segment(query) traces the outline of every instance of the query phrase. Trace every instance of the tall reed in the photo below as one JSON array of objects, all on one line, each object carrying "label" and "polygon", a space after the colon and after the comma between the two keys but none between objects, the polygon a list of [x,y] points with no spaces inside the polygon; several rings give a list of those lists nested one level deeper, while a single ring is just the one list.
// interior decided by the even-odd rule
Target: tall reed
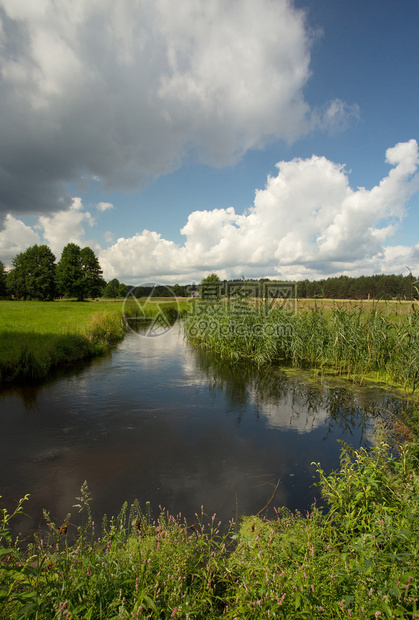
[{"label": "tall reed", "polygon": [[419,383],[419,313],[390,315],[374,306],[370,311],[362,307],[353,309],[342,306],[337,306],[327,311],[318,306],[296,314],[280,308],[275,308],[265,315],[249,304],[247,311],[240,314],[220,302],[217,313],[209,306],[201,305],[199,312],[189,316],[186,325],[186,332],[190,341],[195,345],[207,347],[232,360],[247,359],[258,364],[287,362],[297,367],[312,367],[363,382],[366,376],[373,374],[376,379],[400,385],[410,392],[415,392]]}]

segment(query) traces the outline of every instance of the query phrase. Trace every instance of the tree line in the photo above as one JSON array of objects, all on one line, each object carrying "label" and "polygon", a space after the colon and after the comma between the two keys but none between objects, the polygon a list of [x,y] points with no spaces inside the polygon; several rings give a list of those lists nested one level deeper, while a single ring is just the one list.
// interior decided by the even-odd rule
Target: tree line
[{"label": "tree line", "polygon": [[[408,275],[386,275],[386,274],[352,277],[344,275],[319,280],[309,281],[308,279],[296,281],[286,281],[287,284],[297,285],[297,298],[358,299],[388,299],[411,300],[419,298],[419,282],[410,270]],[[201,281],[200,288],[215,285],[219,285],[219,294],[224,295],[228,294],[228,286],[232,281],[222,280],[213,272]],[[254,279],[242,278],[243,286],[247,283],[251,285],[272,281],[268,278]]]},{"label": "tree line", "polygon": [[56,264],[56,257],[47,245],[35,245],[16,255],[12,262],[12,268],[6,273],[3,263],[0,260],[0,297],[10,297],[21,300],[32,300],[51,301],[58,297],[71,297],[81,301],[87,298],[97,297],[101,296],[106,285],[98,259],[90,247],[81,248],[76,243],[69,243],[63,249],[60,260]]},{"label": "tree line", "polygon": [[390,275],[384,274],[367,276],[351,277],[345,275],[314,281],[305,280],[297,282],[298,297],[303,298],[355,299],[390,299],[409,300],[418,298],[417,289],[418,282],[411,272],[407,275]]},{"label": "tree line", "polygon": [[191,297],[191,291],[195,289],[195,284],[189,285],[181,285],[177,284],[171,285],[154,285],[150,286],[144,285],[138,286],[126,285],[115,278],[107,283],[102,296],[105,298],[115,299],[116,298],[125,298],[128,294],[137,298],[144,297],[164,297],[171,296],[171,292],[177,297]]}]

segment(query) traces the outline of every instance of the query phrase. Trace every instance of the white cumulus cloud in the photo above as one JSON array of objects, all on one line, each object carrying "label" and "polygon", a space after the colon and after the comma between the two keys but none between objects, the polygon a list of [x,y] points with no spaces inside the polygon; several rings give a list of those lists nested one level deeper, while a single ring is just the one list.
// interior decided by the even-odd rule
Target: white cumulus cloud
[{"label": "white cumulus cloud", "polygon": [[412,139],[386,150],[386,161],[391,168],[388,174],[372,189],[351,187],[345,166],[315,155],[309,158],[278,162],[276,174],[267,178],[265,188],[256,190],[253,207],[240,214],[233,207],[192,211],[181,231],[186,240],[181,245],[164,238],[156,231],[144,230],[127,239],[122,237],[113,243],[112,232],[106,233],[106,241],[113,244],[102,251],[97,244],[86,239],[86,228],[94,225],[94,219],[84,207],[80,198],[73,198],[71,206],[50,216],[40,216],[36,226],[31,227],[9,214],[5,221],[5,230],[0,232],[0,259],[8,264],[17,253],[36,243],[48,243],[58,258],[63,247],[69,242],[91,247],[97,252],[106,278],[115,278],[133,284],[147,281],[174,282],[196,282],[214,270],[223,278],[269,276],[284,279],[311,279],[341,274],[356,275],[376,273],[404,273],[407,265],[415,273],[419,273],[419,244],[412,247],[391,244],[405,213],[409,198],[419,190],[419,151],[417,141]]},{"label": "white cumulus cloud", "polygon": [[88,243],[82,241],[85,234],[85,225],[93,226],[94,221],[89,212],[83,210],[82,200],[77,197],[73,199],[72,206],[68,209],[57,212],[50,216],[43,216],[39,217],[39,229],[42,229],[44,238],[58,259],[64,246],[70,243],[75,243],[82,246]]},{"label": "white cumulus cloud", "polygon": [[112,203],[106,202],[99,202],[96,206],[97,210],[101,212],[104,212],[110,210],[114,208],[114,206]]},{"label": "white cumulus cloud", "polygon": [[363,273],[404,271],[399,265],[407,259],[415,270],[419,269],[418,252],[411,248],[385,246],[394,235],[404,215],[406,202],[419,188],[418,166],[419,162],[418,144],[414,139],[387,149],[385,161],[393,167],[387,175],[372,189],[358,188],[352,190],[345,167],[318,156],[277,163],[277,176],[269,176],[265,188],[256,191],[254,205],[244,214],[237,213],[233,207],[191,213],[181,232],[186,238],[184,245],[178,245],[161,237],[159,233],[146,230],[130,238],[121,238],[109,248],[101,252],[100,258],[106,277],[121,277],[127,280],[142,280],[152,277],[187,280],[197,279],[208,271],[218,271],[222,277],[274,275],[280,278],[311,278],[342,273]]},{"label": "white cumulus cloud", "polygon": [[4,224],[4,229],[0,233],[0,260],[3,261],[5,265],[10,266],[13,258],[19,253],[27,249],[29,246],[42,243],[39,236],[30,226],[25,225],[22,221],[17,219],[10,214],[7,213]]}]

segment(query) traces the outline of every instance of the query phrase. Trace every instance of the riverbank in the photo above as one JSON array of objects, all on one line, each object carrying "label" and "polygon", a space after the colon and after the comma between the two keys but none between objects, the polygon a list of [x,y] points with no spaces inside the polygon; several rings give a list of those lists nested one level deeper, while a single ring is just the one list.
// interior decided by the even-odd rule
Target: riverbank
[{"label": "riverbank", "polygon": [[[316,471],[327,510],[315,507],[305,516],[279,509],[272,520],[259,516],[246,517],[222,533],[216,516],[197,515],[195,523],[187,523],[163,511],[153,520],[150,506],[144,515],[136,502],[129,508],[126,504],[117,518],[103,521],[102,528],[92,521],[88,489],[84,486],[77,505],[85,515],[84,525],[73,531],[70,515],[63,524],[53,524],[47,516],[49,532],[22,551],[19,542],[12,544],[9,526],[13,517],[4,511],[0,529],[0,619],[67,619],[180,618],[209,619],[222,617],[230,620],[278,618],[296,619],[309,618],[418,618],[419,564],[417,560],[417,541],[419,534],[419,486],[418,461],[413,447],[402,446],[398,460],[393,459],[386,444],[379,442],[371,452],[343,450],[340,470],[326,477],[319,464]],[[16,513],[25,509],[22,502]]]},{"label": "riverbank", "polygon": [[[118,302],[95,301],[80,303],[69,301],[58,302],[0,301],[0,386],[14,382],[28,381],[43,378],[54,368],[100,355],[123,338],[126,328],[124,314],[133,318],[141,313],[134,301],[128,305]],[[142,303],[141,314],[151,318],[155,317],[159,310],[157,303]],[[171,302],[160,302],[169,321],[174,320],[178,313],[178,308]]]}]

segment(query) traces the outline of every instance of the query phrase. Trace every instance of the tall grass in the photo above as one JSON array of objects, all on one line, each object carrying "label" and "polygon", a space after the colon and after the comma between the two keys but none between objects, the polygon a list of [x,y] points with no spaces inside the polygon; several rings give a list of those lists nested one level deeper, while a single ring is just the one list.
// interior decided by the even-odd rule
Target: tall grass
[{"label": "tall grass", "polygon": [[[360,618],[383,619],[419,617],[419,554],[417,544],[419,533],[419,480],[416,447],[403,446],[397,460],[392,457],[386,444],[380,441],[372,451],[343,449],[340,469],[328,476],[317,464],[320,490],[326,505],[325,511],[315,506],[304,516],[281,509],[275,511],[273,518],[251,516],[221,531],[215,515],[205,518],[202,512],[191,525],[162,511],[154,521],[149,507],[143,514],[136,502],[129,507],[125,504],[118,518],[104,519],[101,527],[92,521],[87,487],[83,486],[78,505],[85,513],[85,523],[74,532],[70,515],[63,524],[56,525],[46,516],[49,532],[36,535],[33,543],[24,547],[10,536],[10,516],[4,509],[0,527],[0,620],[35,619],[108,620],[144,618],[209,620],[220,617],[230,620],[278,618],[296,619],[313,618]],[[16,512],[24,510],[21,502]]]},{"label": "tall grass", "polygon": [[410,392],[415,392],[419,383],[419,313],[389,315],[377,307],[367,310],[363,307],[353,309],[342,306],[336,306],[330,310],[324,310],[320,305],[296,314],[280,308],[274,308],[266,317],[249,304],[247,311],[240,314],[231,309],[226,309],[221,303],[216,311],[213,304],[206,309],[202,304],[199,312],[191,315],[187,322],[186,331],[191,342],[196,345],[210,348],[230,360],[247,359],[258,364],[287,362],[297,367],[313,367],[324,371],[346,376],[362,383],[368,375],[374,374],[374,378],[401,386]]}]

